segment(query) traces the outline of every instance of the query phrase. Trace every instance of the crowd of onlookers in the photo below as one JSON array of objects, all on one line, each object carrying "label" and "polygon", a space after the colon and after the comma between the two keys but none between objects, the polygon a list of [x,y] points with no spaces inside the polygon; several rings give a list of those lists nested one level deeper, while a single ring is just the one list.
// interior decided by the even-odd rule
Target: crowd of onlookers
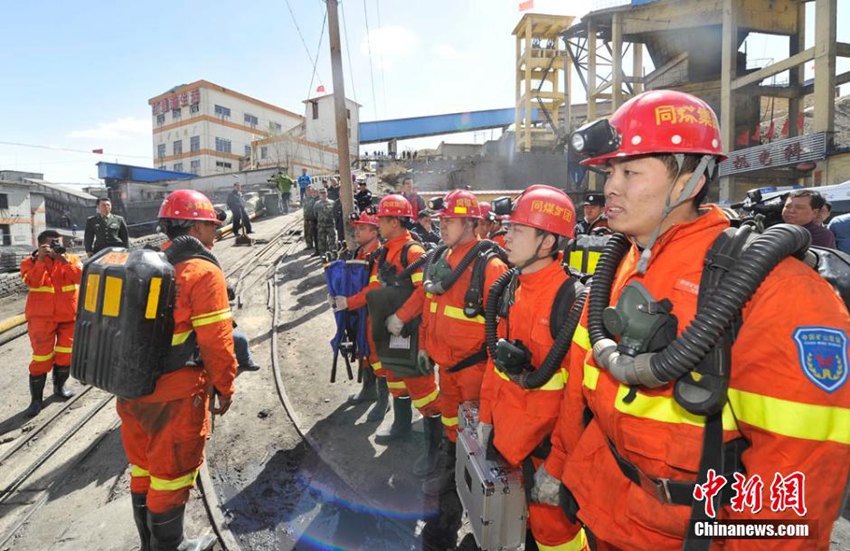
[{"label": "crowd of onlookers", "polygon": [[802,226],[812,234],[812,245],[840,250],[845,253],[850,254],[850,213],[842,214],[830,219],[832,206],[819,192],[811,189],[801,189],[790,192],[786,200],[782,212],[782,218],[784,222]]}]

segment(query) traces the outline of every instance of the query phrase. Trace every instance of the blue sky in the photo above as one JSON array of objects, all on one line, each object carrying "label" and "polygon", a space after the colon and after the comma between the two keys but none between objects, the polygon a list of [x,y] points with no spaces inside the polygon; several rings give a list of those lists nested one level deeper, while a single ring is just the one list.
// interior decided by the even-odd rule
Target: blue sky
[{"label": "blue sky", "polygon": [[[4,12],[5,27],[0,42],[0,141],[82,150],[105,148],[105,155],[0,145],[0,168],[44,172],[51,181],[92,183],[98,159],[150,166],[151,122],[147,99],[176,85],[205,79],[300,113],[303,101],[321,82],[332,91],[326,29],[322,37],[316,81],[310,88],[312,65],[298,35],[285,0],[257,0],[239,3],[216,0],[174,0],[170,2],[120,2],[100,0],[43,0],[10,4]],[[361,120],[512,106],[514,102],[514,42],[511,31],[519,19],[518,0],[345,0],[341,5],[346,94],[362,103]],[[324,13],[322,0],[289,0],[312,57],[317,52]],[[591,0],[535,0],[535,11],[581,16],[596,4]],[[371,75],[363,4],[368,14],[374,80]],[[440,138],[416,143],[408,146],[436,145]],[[762,43],[752,47],[768,50]]]}]

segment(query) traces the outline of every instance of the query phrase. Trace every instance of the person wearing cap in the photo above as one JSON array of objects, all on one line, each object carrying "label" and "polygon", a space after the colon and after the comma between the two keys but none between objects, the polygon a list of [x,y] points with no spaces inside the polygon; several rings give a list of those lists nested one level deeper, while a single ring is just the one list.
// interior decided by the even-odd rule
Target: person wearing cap
[{"label": "person wearing cap", "polygon": [[576,235],[589,235],[593,233],[608,232],[607,228],[608,224],[604,214],[605,202],[605,198],[602,193],[594,192],[585,193],[583,205],[583,219],[577,223],[575,231]]},{"label": "person wearing cap", "polygon": [[318,198],[318,194],[312,185],[304,189],[304,195],[301,200],[301,206],[303,214],[303,220],[305,243],[306,249],[313,249],[316,256],[319,254],[316,251],[316,220],[313,208]]},{"label": "person wearing cap", "polygon": [[319,190],[319,197],[313,207],[313,211],[316,222],[317,233],[316,234],[316,252],[320,257],[327,253],[336,251],[337,242],[336,235],[336,219],[335,202],[329,199],[326,187]]},{"label": "person wearing cap", "polygon": [[362,180],[358,182],[358,189],[354,196],[355,203],[359,212],[365,212],[372,204],[372,200],[373,196],[371,191],[368,189],[366,180]]},{"label": "person wearing cap", "polygon": [[435,245],[439,243],[441,238],[440,235],[432,223],[432,218],[433,212],[426,208],[419,211],[417,215],[417,221],[414,225],[411,231],[420,242],[425,243],[430,243]]},{"label": "person wearing cap", "polygon": [[490,202],[483,201],[478,204],[481,206],[482,220],[477,232],[481,239],[488,239],[493,241],[503,248],[505,245],[505,236],[508,230],[502,227],[502,223],[500,217],[492,210],[492,206]]},{"label": "person wearing cap", "polygon": [[[829,549],[831,526],[839,515],[850,466],[850,385],[835,376],[838,364],[846,375],[850,317],[840,297],[818,273],[792,256],[780,255],[742,307],[730,291],[719,298],[705,294],[714,266],[734,282],[752,273],[757,246],[745,249],[735,263],[707,254],[731,223],[718,206],[702,204],[711,187],[717,185],[720,162],[725,159],[716,114],[706,102],[690,94],[671,90],[654,90],[637,95],[618,108],[611,117],[578,130],[571,140],[573,148],[588,155],[581,163],[604,168],[606,208],[611,230],[625,236],[612,241],[606,268],[595,272],[590,297],[572,343],[567,385],[549,456],[535,478],[536,500],[564,506],[591,531],[599,549],[689,549],[693,544],[732,551],[747,549]],[[750,540],[727,537],[705,541],[694,521],[804,521],[814,528],[807,539]],[[709,347],[695,331],[719,304],[730,304],[729,315],[738,317],[733,334],[721,334]],[[640,308],[628,308],[627,301],[637,297],[640,304],[653,309],[654,327],[668,326],[653,339],[636,336]],[[778,494],[792,495],[796,483],[798,507],[782,506]],[[709,374],[719,386],[694,388]],[[781,235],[804,237],[791,225]],[[725,481],[722,492],[707,481]],[[744,500],[737,506],[732,499],[736,492]],[[716,360],[706,354],[717,345]],[[680,359],[668,363],[671,352]],[[846,427],[834,432],[826,427]]]},{"label": "person wearing cap", "polygon": [[[191,256],[175,264],[176,296],[173,312],[174,331],[167,357],[177,363],[173,366],[166,360],[167,369],[158,377],[153,393],[134,399],[118,398],[116,408],[122,422],[121,430],[124,449],[130,464],[130,488],[134,516],[143,550],[205,549],[212,543],[208,537],[192,541],[184,539],[183,530],[185,507],[202,463],[209,427],[210,395],[218,395],[218,405],[211,412],[222,416],[231,406],[237,367],[234,351],[233,329],[225,276],[218,264],[198,256]],[[167,250],[178,236],[191,236],[207,249],[213,249],[217,228],[221,222],[210,201],[204,194],[193,190],[176,190],[163,201],[158,215],[160,225],[169,240],[161,247]],[[196,354],[203,358],[203,363],[188,361]]]},{"label": "person wearing cap", "polygon": [[[477,435],[482,449],[493,448],[513,467],[523,467],[524,472],[531,473],[542,464],[548,450],[548,440],[557,420],[566,380],[566,367],[569,358],[547,359],[554,342],[552,334],[553,305],[563,301],[569,307],[582,288],[577,279],[569,275],[562,266],[563,256],[559,251],[559,240],[573,238],[576,215],[572,200],[562,191],[546,185],[532,185],[520,195],[507,221],[508,231],[505,238],[505,249],[516,274],[508,286],[512,299],[499,298],[502,304],[509,303],[507,315],[498,319],[498,337],[523,349],[528,356],[521,370],[512,370],[489,354],[482,385]],[[555,504],[540,503],[532,499],[528,505],[528,525],[539,549],[578,550],[586,548],[586,539],[580,525],[567,519],[564,511]],[[525,374],[537,372],[545,366],[551,361],[552,374],[537,387],[529,388],[523,383]]]}]

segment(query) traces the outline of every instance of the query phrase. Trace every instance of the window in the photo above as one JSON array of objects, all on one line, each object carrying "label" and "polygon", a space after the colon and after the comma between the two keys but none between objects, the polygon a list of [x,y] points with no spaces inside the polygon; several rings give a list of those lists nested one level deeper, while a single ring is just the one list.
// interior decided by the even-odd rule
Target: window
[{"label": "window", "polygon": [[265,160],[268,156],[268,147],[266,146],[262,146],[260,150],[260,158]]},{"label": "window", "polygon": [[231,153],[231,141],[221,138],[215,137],[215,150],[219,152]]},{"label": "window", "polygon": [[182,111],[181,107],[176,109],[172,109],[172,120],[178,120],[182,118]]},{"label": "window", "polygon": [[12,244],[10,225],[8,224],[2,224],[0,227],[0,245],[11,246]]},{"label": "window", "polygon": [[183,163],[181,162],[177,163],[176,162],[173,166],[173,170],[178,172],[182,172],[183,170]]},{"label": "window", "polygon": [[346,109],[347,115],[347,119],[350,120],[351,118],[351,113],[350,109]]},{"label": "window", "polygon": [[159,114],[156,119],[157,125],[157,126],[161,126],[164,124],[165,120],[165,115],[163,114]]},{"label": "window", "polygon": [[216,167],[223,168],[231,168],[232,166],[231,162],[216,161]]},{"label": "window", "polygon": [[157,147],[157,158],[164,158],[166,155],[166,144],[159,144]]},{"label": "window", "polygon": [[190,172],[197,175],[199,173],[200,169],[200,160],[191,160],[190,163]]},{"label": "window", "polygon": [[200,107],[200,105],[198,104],[194,104],[190,106],[190,114],[194,114],[199,113]]},{"label": "window", "polygon": [[282,131],[282,125],[279,123],[270,121],[269,123],[269,127],[272,132],[276,132],[278,133]]},{"label": "window", "polygon": [[183,151],[182,150],[182,140],[177,140],[173,142],[173,154],[176,155],[181,155]]},{"label": "window", "polygon": [[0,194],[0,209],[8,209],[9,207],[8,198],[8,194]]},{"label": "window", "polygon": [[319,107],[318,103],[314,101],[315,102],[311,102],[312,106],[312,119],[315,120],[319,118]]},{"label": "window", "polygon": [[191,137],[190,138],[190,151],[192,152],[196,152],[200,151],[200,136],[193,136]]},{"label": "window", "polygon": [[249,145],[245,145],[244,148],[244,153],[245,157],[250,157],[251,155],[251,146]]},{"label": "window", "polygon": [[252,127],[253,128],[257,126],[258,124],[258,119],[256,116],[245,113],[244,116],[244,120],[245,124]]},{"label": "window", "polygon": [[221,116],[224,120],[230,118],[231,114],[231,109],[218,105],[214,105],[214,112],[216,116]]}]

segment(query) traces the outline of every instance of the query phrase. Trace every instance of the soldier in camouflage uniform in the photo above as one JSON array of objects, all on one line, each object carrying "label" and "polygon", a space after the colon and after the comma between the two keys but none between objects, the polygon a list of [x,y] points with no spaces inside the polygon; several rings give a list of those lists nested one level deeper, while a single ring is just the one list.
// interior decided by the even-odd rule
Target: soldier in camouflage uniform
[{"label": "soldier in camouflage uniform", "polygon": [[319,198],[316,202],[313,208],[317,221],[317,230],[316,249],[320,256],[327,253],[336,251],[336,231],[335,202],[329,199],[327,189],[322,188],[319,192]]},{"label": "soldier in camouflage uniform", "polygon": [[313,207],[317,199],[315,190],[311,187],[308,187],[305,195],[302,201],[302,208],[304,220],[304,236],[307,249],[315,248],[315,228],[316,222],[315,215],[313,211]]}]

